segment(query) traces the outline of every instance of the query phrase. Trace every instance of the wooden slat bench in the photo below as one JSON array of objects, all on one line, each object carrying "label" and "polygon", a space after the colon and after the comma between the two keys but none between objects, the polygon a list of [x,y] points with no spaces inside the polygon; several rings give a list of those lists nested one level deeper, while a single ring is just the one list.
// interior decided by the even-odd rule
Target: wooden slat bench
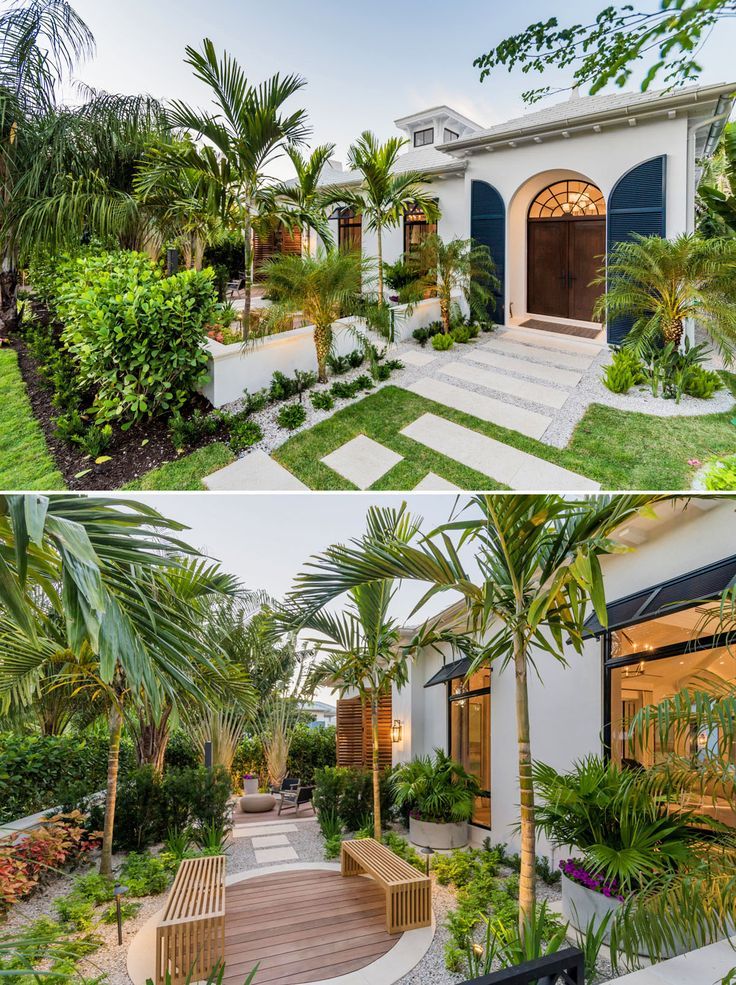
[{"label": "wooden slat bench", "polygon": [[225,922],[225,856],[220,855],[182,860],[168,898],[161,923],[157,926],[156,945],[156,984],[162,985],[168,971],[172,985],[181,985],[191,973],[191,982],[205,980],[220,961],[224,960]]},{"label": "wooden slat bench", "polygon": [[377,881],[384,891],[386,898],[386,927],[389,935],[431,925],[432,916],[431,893],[431,880],[373,838],[341,842],[341,870],[343,877],[367,874]]}]

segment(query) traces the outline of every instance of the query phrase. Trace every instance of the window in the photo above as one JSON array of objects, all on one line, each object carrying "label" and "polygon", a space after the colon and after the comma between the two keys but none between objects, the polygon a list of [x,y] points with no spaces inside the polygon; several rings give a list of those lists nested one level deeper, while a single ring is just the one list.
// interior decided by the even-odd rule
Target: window
[{"label": "window", "polygon": [[456,132],[447,128],[444,129],[443,139],[445,143],[454,141],[459,139],[459,134]]},{"label": "window", "polygon": [[338,215],[338,246],[339,250],[360,252],[362,248],[362,217],[354,214],[353,210],[345,208],[340,211]]},{"label": "window", "polygon": [[419,147],[434,144],[434,128],[428,128],[414,132],[414,146]]},{"label": "window", "polygon": [[478,779],[482,793],[476,800],[472,823],[491,828],[490,777],[490,669],[485,668],[466,678],[456,678],[448,683],[449,752],[451,756]]},{"label": "window", "polygon": [[[606,705],[604,730],[612,761],[634,768],[651,767],[672,753],[690,759],[695,770],[705,751],[718,754],[720,740],[718,728],[699,730],[693,717],[691,729],[663,737],[653,728],[647,743],[635,742],[630,727],[633,718],[644,707],[661,702],[686,687],[697,688],[699,674],[715,675],[731,683],[736,681],[736,650],[733,645],[736,634],[729,626],[723,626],[718,619],[720,602],[705,602],[648,621],[634,624],[604,635]],[[736,825],[736,814],[728,801],[712,790],[692,805],[700,813],[710,815],[728,824]],[[731,753],[731,766],[736,765],[736,757]]]},{"label": "window", "polygon": [[605,202],[602,193],[596,186],[581,180],[570,180],[555,183],[538,194],[531,206],[529,212],[529,219],[600,217],[606,214]]},{"label": "window", "polygon": [[420,248],[429,235],[437,232],[437,222],[428,222],[423,211],[417,207],[412,207],[405,212],[404,219],[404,254],[406,255]]}]

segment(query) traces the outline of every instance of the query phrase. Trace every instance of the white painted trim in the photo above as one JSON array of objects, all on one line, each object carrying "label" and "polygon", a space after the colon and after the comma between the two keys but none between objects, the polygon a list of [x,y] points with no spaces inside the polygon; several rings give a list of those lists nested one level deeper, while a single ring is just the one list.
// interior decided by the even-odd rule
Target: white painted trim
[{"label": "white painted trim", "polygon": [[[433,912],[431,927],[404,932],[393,947],[384,955],[365,967],[349,974],[316,982],[312,985],[392,985],[414,968],[430,947],[435,931],[435,921]],[[154,977],[155,965],[155,933],[163,913],[163,908],[153,915],[139,930],[129,946],[126,963],[128,975],[133,985],[145,985],[147,978]],[[225,880],[226,886],[262,876],[298,870],[303,871],[308,870],[340,872],[339,863],[317,862],[297,862],[262,867],[228,875]]]}]

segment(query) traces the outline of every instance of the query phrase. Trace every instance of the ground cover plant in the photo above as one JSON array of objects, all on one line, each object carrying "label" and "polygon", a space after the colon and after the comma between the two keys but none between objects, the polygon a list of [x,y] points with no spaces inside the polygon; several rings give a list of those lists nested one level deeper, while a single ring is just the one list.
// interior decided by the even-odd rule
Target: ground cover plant
[{"label": "ground cover plant", "polygon": [[337,411],[331,418],[297,435],[274,452],[274,457],[312,489],[351,489],[350,483],[321,463],[320,459],[359,434],[365,434],[402,455],[403,459],[371,488],[401,490],[412,489],[431,471],[464,489],[500,489],[499,483],[404,437],[399,431],[425,413],[435,414],[600,482],[603,489],[688,489],[695,468],[714,455],[732,453],[736,444],[736,432],[731,422],[733,412],[691,417],[660,418],[594,404],[589,407],[565,449],[558,449],[515,432],[449,408],[391,385],[351,406]]}]

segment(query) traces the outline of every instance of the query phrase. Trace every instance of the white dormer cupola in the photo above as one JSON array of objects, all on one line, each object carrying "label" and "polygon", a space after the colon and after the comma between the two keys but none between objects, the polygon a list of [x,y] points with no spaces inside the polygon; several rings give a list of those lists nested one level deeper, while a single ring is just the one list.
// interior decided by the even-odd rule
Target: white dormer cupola
[{"label": "white dormer cupola", "polygon": [[481,126],[446,105],[435,107],[395,120],[395,125],[409,137],[412,147],[417,149],[429,146],[440,146],[469,136],[481,130]]}]

